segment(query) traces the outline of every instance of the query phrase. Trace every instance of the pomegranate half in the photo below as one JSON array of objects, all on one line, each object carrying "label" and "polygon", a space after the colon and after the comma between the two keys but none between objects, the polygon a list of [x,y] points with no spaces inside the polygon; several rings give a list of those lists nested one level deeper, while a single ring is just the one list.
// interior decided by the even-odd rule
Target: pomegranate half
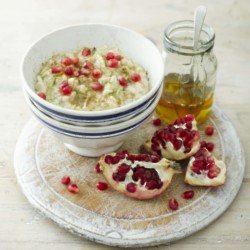
[{"label": "pomegranate half", "polygon": [[226,179],[226,167],[224,162],[220,160],[218,160],[213,156],[211,154],[206,148],[202,148],[192,157],[191,157],[188,165],[185,177],[185,182],[191,185],[196,186],[219,186],[224,184]]},{"label": "pomegranate half", "polygon": [[102,156],[99,161],[100,167],[106,180],[113,188],[119,192],[124,194],[130,197],[142,200],[145,199],[150,199],[160,195],[168,186],[170,183],[174,174],[177,173],[181,173],[181,171],[174,169],[175,163],[168,160],[160,157],[156,155],[140,154],[130,154],[125,151],[117,153],[113,153],[106,155]]},{"label": "pomegranate half", "polygon": [[200,135],[197,129],[196,121],[193,115],[190,114],[178,119],[173,123],[164,128],[158,130],[154,133],[153,137],[144,144],[143,147],[146,151],[150,153],[157,154],[170,160],[182,160],[187,158],[193,155],[199,150],[200,146]]}]

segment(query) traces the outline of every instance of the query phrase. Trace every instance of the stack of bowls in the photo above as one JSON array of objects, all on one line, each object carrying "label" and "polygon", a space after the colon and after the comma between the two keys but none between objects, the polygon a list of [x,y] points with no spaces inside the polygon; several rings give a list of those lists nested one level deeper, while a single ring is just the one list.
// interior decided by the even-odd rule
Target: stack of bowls
[{"label": "stack of bowls", "polygon": [[[23,82],[23,87],[26,100],[31,110],[35,116],[41,123],[55,134],[69,149],[78,154],[93,157],[113,151],[119,148],[127,137],[151,117],[160,98],[162,90],[162,80],[164,71],[164,67],[160,52],[152,42],[143,36],[131,30],[117,26],[101,24],[83,24],[64,28],[53,32],[45,36],[30,47],[23,59],[21,66],[21,74]],[[93,47],[103,47],[118,48],[127,56],[144,67],[148,74],[150,82],[150,91],[145,95],[133,102],[117,108],[100,111],[79,111],[67,109],[50,103],[44,100],[37,95],[34,90],[34,84],[36,81],[36,77],[43,62],[55,53],[76,50],[84,46]]]}]

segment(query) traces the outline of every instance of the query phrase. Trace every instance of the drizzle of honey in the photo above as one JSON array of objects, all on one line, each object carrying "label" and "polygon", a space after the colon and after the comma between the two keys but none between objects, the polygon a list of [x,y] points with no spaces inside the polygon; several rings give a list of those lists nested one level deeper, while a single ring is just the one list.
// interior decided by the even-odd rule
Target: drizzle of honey
[{"label": "drizzle of honey", "polygon": [[189,82],[184,84],[180,82],[178,74],[171,73],[164,77],[164,87],[162,96],[156,108],[156,113],[161,119],[167,123],[170,123],[179,118],[187,114],[192,114],[195,116],[198,123],[201,123],[207,120],[211,111],[212,106],[213,102],[213,91],[208,91],[204,90],[201,95],[194,95],[194,89],[197,85],[193,82]]}]

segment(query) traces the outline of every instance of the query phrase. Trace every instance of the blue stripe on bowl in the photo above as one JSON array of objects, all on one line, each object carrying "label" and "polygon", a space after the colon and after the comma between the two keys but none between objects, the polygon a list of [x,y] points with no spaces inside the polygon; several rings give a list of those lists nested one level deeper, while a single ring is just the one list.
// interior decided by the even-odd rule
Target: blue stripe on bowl
[{"label": "blue stripe on bowl", "polygon": [[132,114],[137,111],[145,105],[156,97],[161,86],[160,86],[154,94],[154,95],[149,98],[149,99],[137,106],[128,110],[118,113],[112,115],[100,116],[90,117],[92,116],[80,116],[70,115],[53,110],[37,102],[30,96],[29,96],[35,104],[37,106],[39,106],[45,110],[52,115],[56,115],[57,117],[62,119],[65,120],[65,119],[73,121],[84,122],[94,122],[98,121],[100,122],[105,121],[109,121],[116,120],[129,115]]},{"label": "blue stripe on bowl", "polygon": [[131,126],[121,130],[117,130],[113,132],[101,133],[84,133],[74,132],[59,128],[46,122],[39,117],[34,113],[32,112],[38,120],[39,120],[46,126],[50,129],[61,134],[76,138],[96,139],[100,139],[113,137],[118,136],[131,131],[132,130],[138,127],[152,115],[154,111],[151,113],[145,118],[139,122]]}]

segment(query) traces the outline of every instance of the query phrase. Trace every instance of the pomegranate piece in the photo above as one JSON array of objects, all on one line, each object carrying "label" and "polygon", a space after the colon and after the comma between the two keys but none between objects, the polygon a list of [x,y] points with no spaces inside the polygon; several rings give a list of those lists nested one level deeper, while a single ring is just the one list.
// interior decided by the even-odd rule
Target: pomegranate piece
[{"label": "pomegranate piece", "polygon": [[[197,129],[195,119],[193,115],[187,115],[182,118],[178,119],[171,124],[167,126],[156,131],[151,139],[146,141],[146,142],[143,146],[145,150],[150,153],[157,154],[171,160],[182,160],[188,158],[194,154],[199,150],[200,146],[200,135]],[[157,125],[161,122],[155,121],[156,125]]]},{"label": "pomegranate piece", "polygon": [[69,186],[68,184],[68,189],[70,192],[75,194],[79,192],[79,189],[77,185],[75,184],[70,184]]},{"label": "pomegranate piece", "polygon": [[179,205],[176,199],[173,198],[169,200],[169,208],[174,211],[177,210]]},{"label": "pomegranate piece", "polygon": [[102,172],[100,168],[100,164],[98,162],[95,167],[96,174],[97,173],[98,173]]},{"label": "pomegranate piece", "polygon": [[99,161],[101,169],[105,178],[110,185],[116,190],[130,197],[138,199],[150,199],[159,195],[166,189],[172,180],[172,176],[176,173],[180,173],[180,171],[174,170],[171,166],[172,162],[171,162],[166,159],[162,159],[158,156],[154,155],[142,154],[130,154],[126,151],[115,153],[107,155],[102,156]]},{"label": "pomegranate piece", "polygon": [[205,146],[209,152],[212,152],[214,149],[215,145],[213,143],[209,142],[207,142]]},{"label": "pomegranate piece", "polygon": [[62,68],[59,66],[52,66],[51,69],[51,73],[54,74],[60,74],[62,72]]},{"label": "pomegranate piece", "polygon": [[61,180],[61,183],[65,185],[69,185],[71,181],[70,177],[68,176],[63,176]]},{"label": "pomegranate piece", "polygon": [[224,162],[216,159],[207,149],[203,147],[194,155],[190,158],[185,177],[185,182],[191,185],[196,186],[218,186],[224,184],[226,177],[226,167]]},{"label": "pomegranate piece", "polygon": [[124,77],[120,76],[121,77],[118,77],[119,84],[124,87],[126,87],[128,85],[127,81]]},{"label": "pomegranate piece", "polygon": [[86,47],[86,49],[85,47],[82,51],[82,55],[86,57],[91,55],[91,49]]},{"label": "pomegranate piece", "polygon": [[111,52],[108,52],[105,57],[106,57],[107,60],[114,59],[115,57],[115,53]]},{"label": "pomegranate piece", "polygon": [[72,88],[67,81],[63,81],[60,86],[60,92],[64,95],[69,95],[71,94],[73,90]]},{"label": "pomegranate piece", "polygon": [[116,59],[111,59],[107,61],[107,63],[108,67],[113,68],[117,68],[119,65],[119,61]]},{"label": "pomegranate piece", "polygon": [[133,73],[131,76],[131,80],[134,82],[140,82],[141,81],[141,77],[140,74],[136,73]]},{"label": "pomegranate piece", "polygon": [[102,73],[101,70],[97,69],[94,69],[92,73],[93,78],[97,79],[101,77]]},{"label": "pomegranate piece", "polygon": [[192,190],[187,191],[183,192],[182,197],[184,199],[192,199],[194,196],[194,191]]},{"label": "pomegranate piece", "polygon": [[152,121],[153,125],[156,126],[160,126],[161,124],[161,119],[157,118],[154,118]]},{"label": "pomegranate piece", "polygon": [[46,100],[46,94],[43,92],[39,92],[38,95],[39,97],[45,100]]},{"label": "pomegranate piece", "polygon": [[205,134],[209,136],[212,136],[214,133],[214,128],[211,126],[207,126],[205,129]]},{"label": "pomegranate piece", "polygon": [[67,57],[65,59],[64,57],[61,61],[62,64],[66,66],[68,66],[72,64],[73,63],[71,59],[72,58]]},{"label": "pomegranate piece", "polygon": [[104,87],[103,85],[98,82],[94,82],[90,84],[92,85],[91,86],[92,90],[97,91],[102,91]]},{"label": "pomegranate piece", "polygon": [[104,182],[98,182],[97,184],[97,188],[102,191],[103,191],[107,189],[108,189],[108,184]]},{"label": "pomegranate piece", "polygon": [[79,58],[78,57],[74,57],[71,59],[73,64],[76,65],[78,65],[79,61]]},{"label": "pomegranate piece", "polygon": [[69,66],[71,67],[66,67],[64,71],[64,73],[68,76],[73,76],[74,75],[74,71],[73,67]]}]

